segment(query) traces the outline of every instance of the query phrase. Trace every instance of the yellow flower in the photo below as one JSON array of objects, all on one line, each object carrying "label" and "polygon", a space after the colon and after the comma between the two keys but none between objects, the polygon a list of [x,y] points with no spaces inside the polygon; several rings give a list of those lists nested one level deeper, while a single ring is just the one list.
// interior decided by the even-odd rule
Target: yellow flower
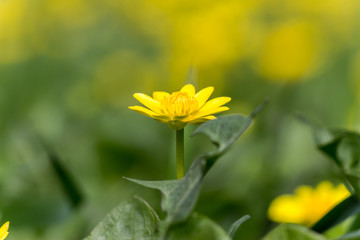
[{"label": "yellow flower", "polygon": [[294,195],[281,195],[272,201],[268,210],[268,215],[271,220],[283,223],[287,222],[301,224],[301,225],[310,226],[314,224],[336,205],[350,195],[345,186],[341,184],[335,187],[333,184],[327,181],[320,182],[315,189],[309,186],[301,186],[297,188]]},{"label": "yellow flower", "polygon": [[295,23],[285,23],[271,30],[268,35],[264,38],[263,49],[259,52],[258,59],[259,72],[266,77],[270,81],[277,83],[281,83],[285,81],[297,82],[303,80],[308,76],[315,71],[319,64],[320,50],[319,45],[317,45],[317,36],[312,23],[304,22],[299,22]]},{"label": "yellow flower", "polygon": [[9,234],[8,231],[9,226],[9,222],[8,220],[5,224],[4,223],[0,229],[0,240],[4,240],[8,235]]},{"label": "yellow flower", "polygon": [[179,130],[185,127],[189,123],[193,124],[205,122],[205,121],[217,118],[211,114],[214,114],[228,110],[229,108],[223,105],[229,102],[232,98],[228,97],[220,97],[207,101],[214,89],[213,87],[208,87],[203,89],[197,93],[195,93],[195,87],[191,84],[187,84],[181,88],[181,91],[170,93],[160,91],[156,91],[153,93],[153,97],[140,93],[135,93],[133,96],[146,107],[138,106],[131,106],[128,108],[164,123],[168,123],[169,127],[175,130]]}]

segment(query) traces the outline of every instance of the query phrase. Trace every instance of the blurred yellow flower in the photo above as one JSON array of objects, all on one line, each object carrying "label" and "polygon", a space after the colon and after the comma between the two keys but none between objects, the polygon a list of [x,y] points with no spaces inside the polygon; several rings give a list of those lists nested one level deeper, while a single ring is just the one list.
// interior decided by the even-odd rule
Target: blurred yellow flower
[{"label": "blurred yellow flower", "polygon": [[56,23],[64,24],[66,27],[75,28],[88,25],[94,22],[96,15],[94,11],[92,11],[91,4],[89,1],[83,0],[47,0],[46,3],[47,11],[49,11],[50,15]]},{"label": "blurred yellow flower", "polygon": [[317,43],[317,38],[316,33],[311,23],[301,22],[297,22],[293,23],[285,23],[271,30],[267,35],[264,40],[262,48],[259,48],[260,51],[257,57],[258,59],[258,66],[260,73],[266,77],[270,81],[279,83],[286,82],[297,82],[302,80],[315,70],[319,62],[320,49]]},{"label": "blurred yellow flower", "polygon": [[323,181],[317,185],[315,189],[309,186],[301,186],[297,188],[294,195],[281,195],[272,201],[268,210],[268,215],[271,220],[283,223],[287,222],[291,223],[295,223],[307,226],[311,226],[315,223],[337,204],[350,195],[345,186],[342,184],[335,186],[331,183],[327,181]]},{"label": "blurred yellow flower", "polygon": [[217,118],[211,114],[214,114],[228,110],[229,108],[223,105],[229,102],[232,98],[228,97],[220,97],[207,101],[214,89],[213,87],[208,87],[203,89],[197,93],[195,93],[195,87],[191,84],[187,84],[181,88],[181,91],[170,93],[160,91],[156,91],[153,93],[153,97],[140,93],[135,93],[134,97],[146,107],[138,106],[131,106],[128,108],[164,123],[167,123],[169,127],[175,130],[179,130],[185,127],[189,123],[195,124],[203,122]]},{"label": "blurred yellow flower", "polygon": [[24,0],[7,0],[3,1],[0,1],[0,30],[0,63],[10,63],[25,59],[27,56],[27,51],[21,43],[25,37],[25,33],[27,29],[27,19],[25,18],[27,10],[28,5],[28,1]]},{"label": "blurred yellow flower", "polygon": [[9,234],[8,230],[9,226],[9,222],[8,220],[5,224],[4,223],[0,229],[0,240],[4,240],[8,235]]},{"label": "blurred yellow flower", "polygon": [[[244,58],[249,48],[247,41],[249,37],[248,30],[252,26],[248,18],[252,13],[256,5],[255,1],[244,0],[242,1],[203,1],[205,0],[195,1],[186,0],[184,1],[173,1],[178,3],[177,6],[173,6],[171,14],[169,14],[170,31],[166,31],[166,39],[169,35],[170,45],[168,52],[171,59],[176,59],[176,61],[170,61],[170,65],[171,73],[170,77],[172,86],[176,85],[183,82],[183,69],[190,64],[195,66],[204,77],[200,79],[198,83],[216,85],[219,90],[225,86],[224,80],[227,69],[236,62]],[[206,82],[202,80],[206,78]]]}]

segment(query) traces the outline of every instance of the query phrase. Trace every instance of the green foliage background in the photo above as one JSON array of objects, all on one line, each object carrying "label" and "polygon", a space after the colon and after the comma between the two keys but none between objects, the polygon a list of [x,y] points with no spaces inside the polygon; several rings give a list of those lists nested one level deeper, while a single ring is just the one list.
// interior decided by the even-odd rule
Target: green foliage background
[{"label": "green foliage background", "polygon": [[[174,178],[174,133],[165,125],[130,111],[126,107],[137,102],[131,97],[134,92],[150,93],[155,90],[174,91],[181,87],[191,64],[197,69],[197,90],[212,84],[215,88],[214,96],[231,96],[230,113],[241,113],[248,115],[267,96],[271,102],[249,130],[206,176],[196,209],[201,214],[207,215],[225,229],[246,213],[252,216],[237,233],[235,239],[258,239],[275,226],[267,219],[266,210],[271,200],[280,194],[292,192],[295,187],[301,184],[315,185],[326,178],[338,182],[331,164],[317,151],[309,129],[294,117],[294,112],[301,112],[326,125],[358,130],[360,126],[359,97],[360,86],[359,13],[360,4],[356,0],[308,1],[303,0],[211,1],[155,1],[37,0],[1,0],[0,5],[0,203],[1,222],[11,221],[9,239],[47,240],[68,239],[83,239],[112,208],[136,195],[145,199],[160,213],[159,194],[124,180],[122,176],[139,179],[161,180]],[[195,127],[189,126],[186,130],[186,163],[189,167],[192,159],[213,147],[202,136],[188,137]],[[47,151],[53,152],[58,162],[75,184],[80,196],[65,191]],[[83,199],[80,205],[76,199]]]}]

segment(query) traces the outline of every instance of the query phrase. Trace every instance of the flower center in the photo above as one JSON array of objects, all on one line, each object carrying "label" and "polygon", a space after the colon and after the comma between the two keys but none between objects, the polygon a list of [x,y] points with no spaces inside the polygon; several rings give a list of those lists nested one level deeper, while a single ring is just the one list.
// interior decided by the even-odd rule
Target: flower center
[{"label": "flower center", "polygon": [[177,117],[182,117],[187,116],[196,111],[198,107],[198,103],[195,97],[190,97],[188,93],[184,92],[173,92],[170,96],[166,97],[162,100],[162,106],[163,104],[165,110],[172,118]]}]

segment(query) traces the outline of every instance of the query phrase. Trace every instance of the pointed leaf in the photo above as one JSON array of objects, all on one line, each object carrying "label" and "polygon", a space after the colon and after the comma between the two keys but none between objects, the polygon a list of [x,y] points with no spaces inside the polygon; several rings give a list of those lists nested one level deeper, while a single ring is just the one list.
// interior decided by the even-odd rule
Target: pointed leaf
[{"label": "pointed leaf", "polygon": [[250,216],[248,215],[246,215],[244,216],[238,220],[233,223],[230,227],[228,231],[229,236],[232,238],[233,238],[235,234],[238,229],[243,223],[249,219],[250,219]]},{"label": "pointed leaf", "polygon": [[192,135],[193,136],[200,133],[205,135],[209,137],[212,142],[218,146],[218,151],[222,151],[230,145],[247,129],[250,124],[252,119],[248,117],[240,115],[230,115],[226,116],[220,117],[214,120],[206,122],[196,129]]},{"label": "pointed leaf", "polygon": [[204,166],[204,175],[207,173],[219,157],[239,138],[250,125],[253,119],[263,108],[269,101],[266,100],[261,104],[251,113],[249,117],[246,117],[242,115],[230,115],[219,117],[213,120],[206,122],[199,127],[193,132],[192,136],[199,134],[202,134],[206,136],[219,148],[202,156],[197,159],[193,162],[193,165],[200,164],[196,162],[203,162]]},{"label": "pointed leaf", "polygon": [[319,150],[326,154],[336,164],[339,169],[339,172],[342,173],[347,181],[345,184],[351,184],[350,191],[356,191],[359,197],[360,195],[360,134],[353,132],[341,129],[327,129],[302,116],[298,117],[304,122],[311,126],[317,146]]},{"label": "pointed leaf", "polygon": [[303,116],[299,116],[299,119],[306,123],[312,128],[315,141],[319,150],[328,156],[335,164],[338,168],[340,173],[345,180],[345,184],[350,191],[354,193],[354,194],[340,203],[313,226],[313,231],[322,232],[341,222],[350,216],[359,213],[360,209],[360,204],[359,200],[360,194],[360,135],[357,133],[340,129],[328,129],[310,120]]},{"label": "pointed leaf", "polygon": [[183,220],[188,217],[194,207],[199,194],[200,186],[202,178],[202,167],[198,165],[193,167],[191,171],[189,170],[183,179],[178,180],[158,181],[145,181],[127,178],[126,179],[136,183],[150,188],[157,189],[161,191],[163,195],[161,204],[162,208],[167,214],[165,221],[169,223],[169,224],[178,222]]},{"label": "pointed leaf", "polygon": [[99,223],[87,238],[83,240],[128,240],[132,239],[141,240],[149,239],[154,232],[157,225],[159,221],[159,219],[155,211],[151,208],[147,202],[140,198],[136,197],[135,199],[121,203],[121,204],[110,212],[108,216],[106,216],[104,220]]},{"label": "pointed leaf", "polygon": [[58,156],[58,155],[48,149],[46,149],[49,159],[50,162],[58,178],[60,183],[62,186],[63,190],[72,206],[75,208],[77,208],[82,204],[83,200],[83,196],[78,185],[76,183],[72,176],[66,168],[64,164],[63,165]]}]

